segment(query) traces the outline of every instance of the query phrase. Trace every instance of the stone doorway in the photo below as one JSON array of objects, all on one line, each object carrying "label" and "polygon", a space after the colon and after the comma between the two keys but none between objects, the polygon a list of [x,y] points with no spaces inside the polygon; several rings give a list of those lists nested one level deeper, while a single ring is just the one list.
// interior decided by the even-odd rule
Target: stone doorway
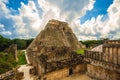
[{"label": "stone doorway", "polygon": [[73,73],[73,69],[71,67],[69,70],[69,75],[72,75]]}]

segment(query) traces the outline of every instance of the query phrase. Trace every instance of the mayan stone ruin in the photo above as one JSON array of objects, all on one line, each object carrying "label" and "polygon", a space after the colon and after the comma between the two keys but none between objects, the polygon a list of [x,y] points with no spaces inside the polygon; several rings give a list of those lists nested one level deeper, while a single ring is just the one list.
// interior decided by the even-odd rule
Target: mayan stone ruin
[{"label": "mayan stone ruin", "polygon": [[66,22],[63,22],[55,20],[50,20],[47,25],[46,25],[44,30],[40,32],[40,33],[34,40],[27,49],[27,55],[29,60],[31,64],[35,67],[36,73],[39,77],[42,80],[56,80],[61,79],[70,75],[74,73],[80,72],[84,72],[86,68],[87,67],[83,64],[81,64],[83,61],[83,56],[81,55],[77,55],[75,51],[76,50],[81,48],[82,46],[82,44],[78,42],[77,38],[76,37],[69,26]]},{"label": "mayan stone ruin", "polygon": [[38,35],[32,42],[27,49],[27,55],[31,65],[35,67],[34,68],[30,70],[30,74],[33,74],[38,76],[40,80],[60,80],[73,74],[77,73],[81,73],[85,74],[91,78],[91,79],[100,80],[120,80],[120,40],[108,40],[104,42],[104,44],[98,46],[90,50],[85,50],[84,55],[77,54],[76,51],[77,50],[81,49],[83,45],[79,42],[69,26],[66,22],[64,22],[56,20],[50,20],[45,27],[45,29],[41,31]]},{"label": "mayan stone ruin", "polygon": [[17,52],[17,44],[13,44],[11,45],[6,49],[3,51],[5,52],[13,55],[16,61],[18,61]]},{"label": "mayan stone ruin", "polygon": [[89,51],[87,50],[85,51],[84,62],[87,62],[87,75],[95,79],[100,80],[120,80],[120,40],[107,40],[103,45],[99,47],[101,51],[95,51],[97,50]]}]

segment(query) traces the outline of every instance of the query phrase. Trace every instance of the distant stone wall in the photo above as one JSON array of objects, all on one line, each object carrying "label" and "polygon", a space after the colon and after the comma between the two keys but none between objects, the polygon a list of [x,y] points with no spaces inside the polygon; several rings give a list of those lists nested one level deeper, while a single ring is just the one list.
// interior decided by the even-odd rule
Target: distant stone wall
[{"label": "distant stone wall", "polygon": [[11,71],[8,71],[0,75],[0,80],[11,80],[14,76],[15,74],[13,70],[9,70]]},{"label": "distant stone wall", "polygon": [[120,44],[120,40],[107,40],[103,43],[106,44]]},{"label": "distant stone wall", "polygon": [[8,47],[10,48],[5,49],[5,52],[9,53],[14,55],[15,60],[18,61],[17,52],[17,45],[15,44],[13,44]]},{"label": "distant stone wall", "polygon": [[87,64],[87,75],[88,75],[93,78],[99,80],[120,80],[120,74],[117,73],[117,72],[106,69],[99,66],[95,66],[90,64]]}]

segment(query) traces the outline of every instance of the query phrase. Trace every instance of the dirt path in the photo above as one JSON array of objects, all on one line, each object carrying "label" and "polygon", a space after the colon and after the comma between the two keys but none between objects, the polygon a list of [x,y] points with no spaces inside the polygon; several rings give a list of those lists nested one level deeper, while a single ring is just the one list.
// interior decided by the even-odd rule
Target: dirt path
[{"label": "dirt path", "polygon": [[70,76],[63,79],[61,80],[93,80],[87,76],[88,75],[82,74],[74,74]]},{"label": "dirt path", "polygon": [[20,72],[24,72],[24,79],[21,80],[34,80],[34,76],[32,76],[29,74],[29,70],[34,66],[27,65],[29,64],[28,58],[26,54],[26,50],[22,50],[25,52],[25,56],[26,58],[27,64],[23,65],[22,64],[18,70]]}]

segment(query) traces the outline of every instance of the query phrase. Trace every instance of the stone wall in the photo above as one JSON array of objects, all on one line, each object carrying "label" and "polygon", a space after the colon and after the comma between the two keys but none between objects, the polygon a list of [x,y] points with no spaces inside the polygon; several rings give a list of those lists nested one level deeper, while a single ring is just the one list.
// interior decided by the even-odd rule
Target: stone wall
[{"label": "stone wall", "polygon": [[120,44],[120,40],[107,40],[103,43],[106,44]]},{"label": "stone wall", "polygon": [[69,76],[69,69],[67,68],[65,68],[60,70],[52,72],[51,72],[45,75],[44,76],[43,78],[42,76],[42,80],[59,80],[68,76]]},{"label": "stone wall", "polygon": [[109,40],[105,41],[105,42],[103,46],[103,54],[104,52],[103,59],[104,61],[115,64],[120,65],[120,40]]},{"label": "stone wall", "polygon": [[116,45],[103,45],[103,52],[89,51],[85,50],[85,58],[87,58],[88,60],[88,58],[96,60],[110,63],[118,65],[120,65],[120,45],[118,44],[114,44]]},{"label": "stone wall", "polygon": [[41,75],[41,78],[43,80],[60,80],[73,74],[78,73],[82,73],[86,72],[86,68],[87,68],[85,64],[81,64],[68,68],[61,69],[56,71],[50,72],[46,74],[42,77]]},{"label": "stone wall", "polygon": [[120,40],[112,40],[110,41],[105,41],[105,44],[104,42],[102,49],[103,47],[102,51],[103,50],[102,52],[89,51],[85,51],[84,60],[84,61],[88,63],[87,66],[87,73],[90,77],[95,78],[98,80],[120,80]]},{"label": "stone wall", "polygon": [[[92,59],[100,61],[103,61],[103,52],[101,52],[91,51],[85,50],[84,57],[85,62],[87,59]],[[89,61],[88,60],[88,62],[89,62]]]},{"label": "stone wall", "polygon": [[120,74],[118,74],[118,73],[114,71],[108,70],[99,66],[95,66],[90,64],[87,64],[87,75],[89,75],[89,76],[98,80],[120,80]]},{"label": "stone wall", "polygon": [[111,44],[107,44],[106,46],[106,43],[103,47],[103,51],[104,55],[103,56],[103,60],[107,62],[120,65],[120,44],[113,44],[115,45]]},{"label": "stone wall", "polygon": [[85,64],[80,64],[76,66],[73,66],[72,70],[73,68],[73,73],[85,73],[87,70],[87,65]]},{"label": "stone wall", "polygon": [[13,78],[15,73],[13,72],[15,71],[11,70],[9,71],[8,71],[0,75],[0,80],[8,80]]},{"label": "stone wall", "polygon": [[17,52],[17,45],[15,44],[13,44],[8,47],[10,48],[5,49],[5,52],[13,55],[16,61],[18,61]]}]

